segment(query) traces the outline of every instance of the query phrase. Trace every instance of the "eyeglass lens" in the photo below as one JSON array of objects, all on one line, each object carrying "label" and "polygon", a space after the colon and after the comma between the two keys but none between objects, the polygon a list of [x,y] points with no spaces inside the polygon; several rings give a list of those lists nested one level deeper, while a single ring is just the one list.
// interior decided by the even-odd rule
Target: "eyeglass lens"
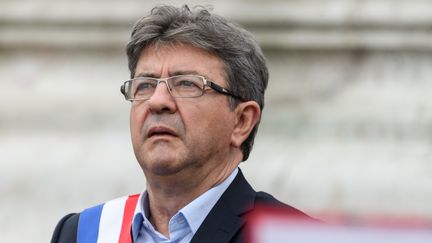
[{"label": "eyeglass lens", "polygon": [[158,84],[161,82],[165,82],[168,86],[169,90],[174,97],[195,97],[203,95],[204,86],[204,82],[203,78],[198,76],[184,75],[175,76],[165,79],[160,79],[143,77],[137,78],[132,80],[132,85],[130,91],[133,99],[149,99],[154,93]]}]

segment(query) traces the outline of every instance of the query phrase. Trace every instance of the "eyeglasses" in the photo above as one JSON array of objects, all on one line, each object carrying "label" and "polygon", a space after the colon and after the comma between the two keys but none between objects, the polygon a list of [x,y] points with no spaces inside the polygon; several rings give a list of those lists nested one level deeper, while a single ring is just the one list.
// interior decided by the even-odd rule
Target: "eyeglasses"
[{"label": "eyeglasses", "polygon": [[145,100],[149,99],[154,93],[158,84],[162,82],[165,82],[171,95],[176,98],[190,98],[199,97],[204,94],[208,87],[222,94],[231,96],[238,99],[243,100],[242,98],[236,95],[232,94],[232,92],[227,89],[208,80],[205,77],[197,75],[179,75],[166,78],[139,77],[125,81],[121,88],[121,92],[125,97],[126,100],[130,101]]}]

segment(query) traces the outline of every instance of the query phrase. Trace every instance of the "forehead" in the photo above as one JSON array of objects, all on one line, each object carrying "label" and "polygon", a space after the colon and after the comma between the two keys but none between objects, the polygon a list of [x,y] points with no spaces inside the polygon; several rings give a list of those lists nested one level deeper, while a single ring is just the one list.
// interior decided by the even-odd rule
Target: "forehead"
[{"label": "forehead", "polygon": [[196,73],[206,77],[216,79],[216,78],[225,77],[225,69],[222,60],[217,55],[193,46],[189,44],[178,43],[172,44],[156,45],[152,45],[146,48],[142,51],[137,64],[135,72],[135,76],[146,74],[158,77],[174,76],[177,73]]}]

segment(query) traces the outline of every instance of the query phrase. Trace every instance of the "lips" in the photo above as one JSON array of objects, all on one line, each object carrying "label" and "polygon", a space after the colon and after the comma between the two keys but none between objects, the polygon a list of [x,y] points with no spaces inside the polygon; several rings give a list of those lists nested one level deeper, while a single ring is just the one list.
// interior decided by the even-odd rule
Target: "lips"
[{"label": "lips", "polygon": [[147,138],[150,138],[156,136],[177,136],[177,134],[171,129],[167,127],[159,126],[154,126],[149,129],[147,134]]}]

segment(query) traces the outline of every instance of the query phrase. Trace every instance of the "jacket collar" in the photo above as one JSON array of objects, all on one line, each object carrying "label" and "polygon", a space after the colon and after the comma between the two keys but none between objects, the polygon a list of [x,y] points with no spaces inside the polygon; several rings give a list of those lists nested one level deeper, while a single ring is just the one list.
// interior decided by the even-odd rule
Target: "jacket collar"
[{"label": "jacket collar", "polygon": [[193,243],[203,242],[210,243],[218,243],[229,242],[232,237],[236,234],[245,223],[241,216],[250,211],[254,208],[255,195],[256,193],[246,180],[240,169],[237,176],[221,197],[207,216],[202,224],[190,242]]}]

